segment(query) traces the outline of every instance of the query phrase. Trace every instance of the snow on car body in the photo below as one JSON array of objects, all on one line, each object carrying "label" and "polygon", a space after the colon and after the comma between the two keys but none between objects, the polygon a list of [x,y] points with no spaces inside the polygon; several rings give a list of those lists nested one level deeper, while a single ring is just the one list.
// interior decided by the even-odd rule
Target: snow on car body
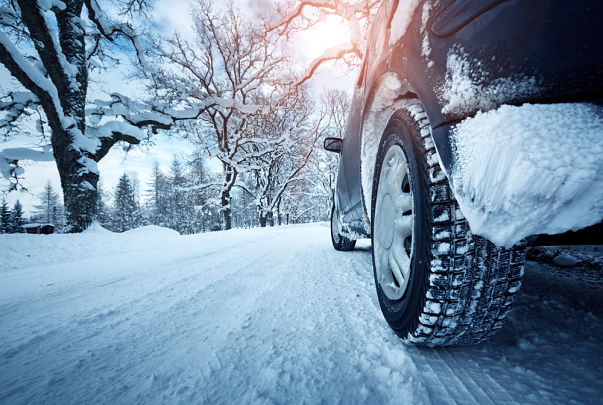
[{"label": "snow on car body", "polygon": [[341,152],[332,225],[334,246],[341,251],[353,248],[353,240],[373,234],[373,257],[378,295],[386,319],[403,339],[421,344],[438,345],[478,342],[486,338],[501,326],[520,284],[525,251],[521,240],[529,235],[577,230],[603,221],[603,50],[599,43],[603,33],[598,20],[603,4],[591,0],[575,4],[554,0],[538,2],[510,1],[406,1],[385,0],[377,13],[354,94],[344,141],[328,149]]}]

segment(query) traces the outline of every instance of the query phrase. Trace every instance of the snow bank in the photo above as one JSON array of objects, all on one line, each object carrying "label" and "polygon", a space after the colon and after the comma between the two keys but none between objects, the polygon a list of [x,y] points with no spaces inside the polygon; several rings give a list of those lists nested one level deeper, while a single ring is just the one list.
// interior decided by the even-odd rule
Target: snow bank
[{"label": "snow bank", "polygon": [[[59,263],[86,260],[93,258],[113,257],[127,253],[133,253],[146,258],[157,256],[160,251],[165,250],[172,251],[186,249],[194,250],[209,244],[236,242],[237,238],[246,238],[253,235],[261,239],[266,235],[270,235],[275,229],[285,230],[291,227],[302,228],[307,227],[312,228],[317,224],[280,226],[276,228],[270,228],[232,229],[232,230],[189,235],[181,235],[172,229],[151,225],[134,229],[121,233],[111,232],[95,222],[83,232],[79,234],[55,234],[49,235],[27,234],[0,234],[0,274],[33,266],[45,266]],[[158,257],[163,257],[160,253]]]},{"label": "snow bank", "polygon": [[149,225],[129,230],[123,233],[128,236],[135,235],[143,235],[149,237],[177,237],[181,235],[178,232],[172,229],[158,226],[154,225]]},{"label": "snow bank", "polygon": [[88,228],[81,233],[86,234],[94,233],[103,234],[107,234],[112,233],[114,232],[110,231],[102,226],[102,225],[95,221]]},{"label": "snow bank", "polygon": [[484,236],[498,245],[511,246],[527,236],[535,234],[554,234],[579,229],[600,222],[603,218],[603,108],[587,103],[536,105],[526,104],[519,107],[506,105],[485,113],[481,112],[454,127],[451,139],[455,161],[450,180],[457,200],[474,233]]},{"label": "snow bank", "polygon": [[99,223],[94,223],[81,234],[57,234],[47,235],[25,234],[6,234],[0,235],[0,272],[36,265],[45,265],[63,261],[80,260],[86,258],[108,256],[112,256],[126,252],[148,250],[181,245],[186,238],[173,230],[156,226],[147,226],[121,233],[115,233],[103,228]]}]

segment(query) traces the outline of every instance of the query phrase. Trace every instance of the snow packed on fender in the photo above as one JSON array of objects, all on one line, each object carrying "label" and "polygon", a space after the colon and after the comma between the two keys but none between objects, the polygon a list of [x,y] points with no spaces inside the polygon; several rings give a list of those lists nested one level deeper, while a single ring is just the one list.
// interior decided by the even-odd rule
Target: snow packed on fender
[{"label": "snow packed on fender", "polygon": [[603,221],[603,107],[587,103],[563,103],[514,106],[504,105],[495,110],[477,113],[474,117],[466,119],[453,128],[451,140],[454,157],[454,164],[450,179],[455,196],[474,233],[485,237],[498,245],[509,247],[528,236],[536,234],[556,234],[571,230],[578,230]]}]

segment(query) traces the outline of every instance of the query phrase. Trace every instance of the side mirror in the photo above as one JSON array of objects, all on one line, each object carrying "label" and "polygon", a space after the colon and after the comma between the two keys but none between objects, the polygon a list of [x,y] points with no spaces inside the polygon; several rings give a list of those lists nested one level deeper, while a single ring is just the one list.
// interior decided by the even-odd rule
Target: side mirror
[{"label": "side mirror", "polygon": [[341,153],[343,139],[339,138],[332,137],[328,137],[326,138],[325,138],[323,146],[325,150],[336,153]]}]

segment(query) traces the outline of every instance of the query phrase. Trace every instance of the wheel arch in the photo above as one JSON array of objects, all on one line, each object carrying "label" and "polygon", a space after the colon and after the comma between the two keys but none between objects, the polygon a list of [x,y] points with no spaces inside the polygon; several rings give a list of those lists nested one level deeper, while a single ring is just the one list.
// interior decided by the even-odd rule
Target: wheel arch
[{"label": "wheel arch", "polygon": [[401,109],[419,104],[421,108],[412,114],[416,120],[428,119],[425,110],[424,106],[411,83],[405,77],[393,71],[386,71],[381,74],[378,79],[373,80],[373,85],[369,91],[364,104],[360,132],[360,172],[362,196],[365,222],[370,225],[370,220],[372,189],[374,172],[377,154],[387,125],[394,114]]}]

